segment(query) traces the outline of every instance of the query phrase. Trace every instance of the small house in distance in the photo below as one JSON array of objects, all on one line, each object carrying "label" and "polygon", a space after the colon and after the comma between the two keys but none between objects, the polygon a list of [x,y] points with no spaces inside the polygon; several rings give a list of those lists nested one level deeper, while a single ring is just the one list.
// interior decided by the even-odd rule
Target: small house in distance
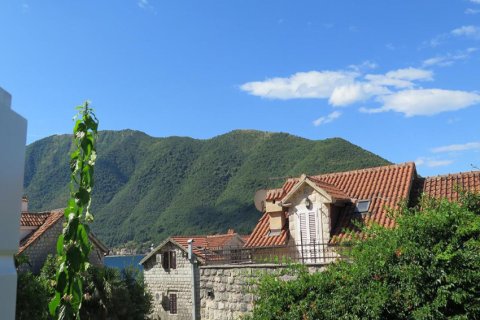
[{"label": "small house in distance", "polygon": [[[207,256],[214,256],[216,250],[221,250],[227,248],[233,249],[243,247],[246,238],[236,233],[232,228],[225,234],[197,236],[173,236],[164,241],[140,261],[144,268],[144,280],[148,289],[153,296],[153,319],[192,319],[193,297],[193,282],[197,283],[194,287],[199,291],[198,283],[200,280],[197,266],[204,264]],[[189,261],[188,252],[188,241],[193,240],[192,247],[194,258]],[[198,298],[195,304],[196,311],[200,309]]]},{"label": "small house in distance", "polygon": [[[18,255],[25,255],[28,259],[30,264],[29,269],[34,273],[38,273],[43,265],[46,259],[49,254],[55,255],[58,236],[63,232],[64,209],[59,209],[41,212],[28,212],[28,199],[22,198],[22,209],[20,223],[20,242]],[[103,266],[104,262],[104,257],[109,250],[93,233],[89,233],[89,237],[94,249],[90,252],[89,261],[94,265]]]}]

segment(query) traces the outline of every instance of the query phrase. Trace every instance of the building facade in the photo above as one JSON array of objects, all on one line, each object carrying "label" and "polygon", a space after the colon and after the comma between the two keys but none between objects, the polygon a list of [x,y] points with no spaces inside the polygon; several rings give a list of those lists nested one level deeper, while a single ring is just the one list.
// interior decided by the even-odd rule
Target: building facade
[{"label": "building facade", "polygon": [[[20,222],[20,246],[17,254],[27,256],[30,265],[23,265],[22,270],[29,270],[34,273],[38,273],[49,255],[56,255],[56,246],[59,235],[63,232],[64,213],[63,209],[41,212],[28,212],[27,201],[24,197]],[[108,249],[99,239],[95,237],[93,233],[89,233],[89,238],[93,246],[89,256],[90,263],[97,266],[103,266],[104,262],[104,256],[108,253]]]},{"label": "building facade", "polygon": [[[242,237],[230,229],[228,234],[200,236],[177,236],[171,237],[152,250],[140,263],[144,269],[144,281],[153,298],[153,311],[151,317],[155,319],[192,319],[195,312],[196,318],[200,319],[200,282],[199,266],[204,264],[207,257],[215,256],[215,251],[224,248],[241,248],[244,244]],[[190,239],[192,243],[193,258],[188,257],[188,248]]]}]

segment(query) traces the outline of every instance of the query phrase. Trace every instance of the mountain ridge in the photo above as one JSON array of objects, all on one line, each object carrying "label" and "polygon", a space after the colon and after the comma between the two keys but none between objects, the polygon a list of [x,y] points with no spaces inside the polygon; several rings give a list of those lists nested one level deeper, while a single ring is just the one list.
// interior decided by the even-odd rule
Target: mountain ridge
[{"label": "mountain ridge", "polygon": [[[236,130],[208,139],[199,139],[178,136],[155,138],[137,130],[126,129],[120,131],[108,130],[99,132],[97,147],[98,158],[95,170],[95,185],[92,198],[92,210],[96,218],[91,228],[108,246],[120,246],[128,242],[144,248],[150,243],[156,243],[172,234],[194,234],[222,232],[231,227],[242,233],[250,233],[260,216],[253,206],[253,195],[258,189],[278,186],[283,181],[269,179],[273,177],[297,176],[302,173],[313,174],[343,171],[390,164],[388,161],[341,138],[331,138],[323,140],[312,140],[288,134],[253,130]],[[45,210],[64,206],[67,200],[69,179],[68,154],[71,147],[71,135],[55,135],[37,141],[27,146],[24,189],[30,200],[30,210]]]}]

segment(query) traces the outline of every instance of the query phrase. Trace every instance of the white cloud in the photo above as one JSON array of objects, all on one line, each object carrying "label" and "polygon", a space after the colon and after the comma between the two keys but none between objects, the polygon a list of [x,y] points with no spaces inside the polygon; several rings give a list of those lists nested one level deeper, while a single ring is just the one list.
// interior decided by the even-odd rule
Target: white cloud
[{"label": "white cloud", "polygon": [[330,97],[329,103],[334,106],[344,106],[352,104],[360,101],[364,101],[376,95],[387,94],[391,92],[385,87],[379,85],[366,82],[360,82],[350,85],[342,86],[335,88]]},{"label": "white cloud", "polygon": [[446,166],[451,164],[455,161],[451,160],[439,160],[427,157],[420,157],[415,160],[415,164],[418,166],[437,167],[442,166]]},{"label": "white cloud", "polygon": [[389,111],[393,111],[403,113],[408,117],[422,115],[434,115],[442,112],[453,111],[461,109],[480,103],[480,95],[472,92],[448,90],[436,89],[413,89],[401,91],[388,95],[378,97],[377,100],[384,105],[376,109],[363,109],[364,112],[372,113]]},{"label": "white cloud", "polygon": [[150,2],[150,0],[137,0],[137,4],[140,8],[151,12],[155,14],[157,14],[156,10]]},{"label": "white cloud", "polygon": [[411,81],[431,81],[433,78],[433,72],[429,70],[419,69],[410,67],[410,68],[401,69],[390,71],[385,74],[367,74],[364,78],[374,85],[379,86],[392,86],[398,88],[406,88],[414,86],[414,83]]},{"label": "white cloud", "polygon": [[[417,116],[426,116],[433,115],[443,112],[459,110],[480,103],[480,94],[476,92],[471,92],[455,90],[434,89],[424,89],[418,86],[418,82],[425,81],[433,81],[433,71],[424,69],[411,67],[388,71],[383,74],[363,74],[358,67],[357,72],[341,70],[335,71],[313,71],[296,73],[288,77],[271,78],[264,81],[249,82],[239,86],[242,90],[252,95],[270,99],[328,99],[329,104],[336,107],[349,105],[360,102],[373,101],[382,105],[375,108],[360,108],[360,112],[367,113],[377,113],[391,111],[403,113],[406,117]],[[465,55],[475,51],[475,48],[470,48],[464,52],[446,57],[438,57],[426,60],[424,64],[429,66],[448,63],[448,60],[463,59]],[[315,121],[320,124],[325,123],[329,118],[323,117]],[[372,67],[375,65],[365,62],[361,65]]]},{"label": "white cloud", "polygon": [[428,80],[432,80],[433,75],[432,71],[415,68],[409,67],[411,68],[400,69],[392,71],[386,73],[386,76],[389,78],[407,80],[421,80],[423,81]]},{"label": "white cloud", "polygon": [[480,150],[480,142],[468,142],[470,143],[460,144],[456,144],[438,147],[432,149],[431,151],[434,153],[455,152],[471,150]]},{"label": "white cloud", "polygon": [[480,4],[480,0],[471,0],[469,1],[476,4]]},{"label": "white cloud", "polygon": [[480,38],[480,27],[471,25],[467,26],[462,26],[451,31],[451,34],[455,36],[462,36],[476,38]]},{"label": "white cloud", "polygon": [[468,48],[468,49],[456,52],[455,54],[448,53],[442,56],[440,55],[427,59],[423,61],[423,66],[425,67],[436,66],[450,66],[456,62],[456,61],[463,60],[470,58],[471,54],[479,49],[475,48]]},{"label": "white cloud", "polygon": [[148,1],[149,0],[138,0],[138,2],[137,3],[140,8],[146,8],[150,6],[150,5]]},{"label": "white cloud", "polygon": [[389,50],[393,50],[392,51],[396,49],[396,48],[392,43],[388,43],[384,46]]},{"label": "white cloud", "polygon": [[316,126],[320,126],[320,125],[329,123],[340,117],[342,114],[342,113],[338,111],[334,111],[326,116],[321,117],[312,122]]},{"label": "white cloud", "polygon": [[[438,35],[434,37],[430,40],[423,43],[423,47],[424,46],[436,47],[445,42],[449,39],[453,37],[466,37],[476,39],[480,39],[480,27],[471,25],[467,26],[462,26],[454,29],[447,33],[443,33]],[[474,13],[474,8],[472,12],[467,12],[469,9],[464,13]]]},{"label": "white cloud", "polygon": [[276,78],[268,79],[264,81],[250,82],[243,84],[240,88],[252,95],[273,99],[315,98],[329,98],[336,87],[353,84],[355,79],[358,75],[357,73],[344,71],[311,71],[309,72],[299,72],[287,78]]},{"label": "white cloud", "polygon": [[364,61],[360,64],[349,65],[348,69],[349,68],[355,71],[355,72],[359,72],[370,69],[374,69],[378,67],[378,65],[374,62],[367,60],[365,61]]},{"label": "white cloud", "polygon": [[468,8],[464,11],[465,14],[474,15],[480,13],[480,9],[476,9]]}]

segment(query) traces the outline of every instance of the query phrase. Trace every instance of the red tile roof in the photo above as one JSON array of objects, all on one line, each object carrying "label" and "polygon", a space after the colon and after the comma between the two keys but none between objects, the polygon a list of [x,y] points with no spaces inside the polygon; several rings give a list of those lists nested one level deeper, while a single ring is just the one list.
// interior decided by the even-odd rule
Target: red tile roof
[{"label": "red tile roof", "polygon": [[255,227],[248,240],[245,244],[245,247],[264,247],[283,246],[287,244],[289,236],[288,229],[288,219],[285,223],[285,227],[281,230],[279,235],[275,235],[271,236],[270,233],[269,217],[268,213],[264,213],[263,215]]},{"label": "red tile roof", "polygon": [[205,257],[206,250],[211,256],[211,251],[216,249],[220,249],[228,245],[230,241],[237,237],[243,240],[241,236],[236,233],[232,229],[226,234],[207,235],[187,236],[173,236],[168,239],[154,249],[146,256],[139,262],[142,264],[146,261],[152,256],[161,248],[170,241],[178,245],[186,252],[188,251],[188,240],[190,239],[194,240],[193,245],[193,253],[198,257],[203,260]]},{"label": "red tile roof", "polygon": [[458,189],[474,192],[480,192],[480,171],[473,171],[462,173],[445,175],[441,176],[428,177],[422,180],[423,183],[422,190],[424,194],[437,198],[445,198],[451,201],[458,201],[459,198]]},{"label": "red tile roof", "polygon": [[[63,218],[64,209],[59,209],[48,212],[36,213],[21,213],[21,226],[32,226],[33,223],[38,223],[41,216],[46,216],[42,224],[31,234],[25,238],[21,241],[18,253],[20,254],[36,241],[48,230]],[[38,215],[38,217],[33,217],[33,215]],[[38,227],[38,224],[33,225]],[[23,223],[29,223],[24,225]]]},{"label": "red tile roof", "polygon": [[[21,240],[18,253],[24,252],[27,248],[38,240],[42,235],[63,218],[64,214],[64,209],[58,209],[47,212],[40,212],[36,213],[26,212],[22,212],[20,222],[21,226],[34,227],[39,227],[29,235]],[[100,251],[104,253],[108,253],[109,249],[91,232],[89,234],[89,238],[95,247]]]},{"label": "red tile roof", "polygon": [[[394,221],[387,216],[387,208],[396,208],[401,200],[408,200],[411,186],[416,173],[415,164],[411,162],[402,164],[385,166],[351,171],[327,174],[309,177],[313,181],[321,188],[331,194],[333,198],[341,199],[350,198],[353,204],[358,200],[370,199],[369,214],[361,219],[366,223],[375,222],[383,226],[394,227]],[[279,236],[269,236],[269,226],[268,215],[264,214],[255,228],[245,246],[252,247],[282,246],[288,243],[288,222]],[[353,221],[358,218],[355,214],[353,205],[345,207],[332,231],[332,242],[338,241],[348,237],[344,230],[349,230],[360,235],[359,231],[354,227]],[[288,179],[281,189],[272,189],[267,192],[266,200],[281,200],[298,183],[299,179]]]},{"label": "red tile roof", "polygon": [[33,226],[38,227],[42,225],[50,214],[50,212],[31,213],[27,212],[22,212],[21,214],[20,225],[23,226]]}]

